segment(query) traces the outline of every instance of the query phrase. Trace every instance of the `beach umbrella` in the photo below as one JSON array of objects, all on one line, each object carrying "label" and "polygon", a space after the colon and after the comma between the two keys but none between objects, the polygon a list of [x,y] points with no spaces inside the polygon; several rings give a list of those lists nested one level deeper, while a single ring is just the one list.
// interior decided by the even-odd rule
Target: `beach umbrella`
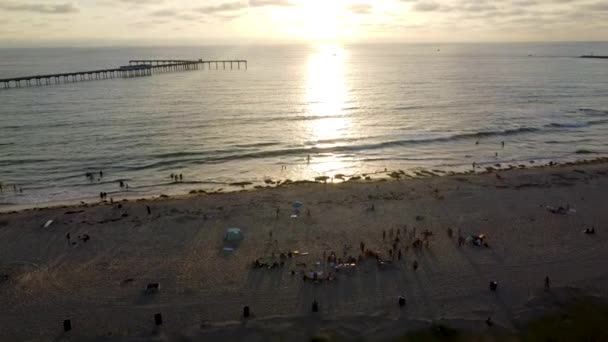
[{"label": "beach umbrella", "polygon": [[225,234],[225,240],[230,241],[234,241],[241,240],[243,239],[243,235],[240,229],[238,228],[228,228]]},{"label": "beach umbrella", "polygon": [[300,201],[294,201],[292,205],[292,206],[294,209],[298,209],[302,207],[303,207],[304,204]]}]

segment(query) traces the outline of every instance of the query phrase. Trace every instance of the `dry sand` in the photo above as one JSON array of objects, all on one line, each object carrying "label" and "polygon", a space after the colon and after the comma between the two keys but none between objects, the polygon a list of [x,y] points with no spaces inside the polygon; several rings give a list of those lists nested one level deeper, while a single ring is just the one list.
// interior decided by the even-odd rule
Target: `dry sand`
[{"label": "dry sand", "polygon": [[[42,209],[0,215],[0,340],[127,339],[260,340],[305,340],[320,334],[370,338],[397,336],[435,321],[479,331],[489,329],[515,331],[521,321],[565,298],[580,294],[608,297],[608,163],[523,169],[481,175],[459,175],[422,179],[324,184],[305,184],[245,192],[140,201],[85,206]],[[358,256],[360,241],[388,257],[390,229],[400,229],[403,258],[392,267],[380,269],[373,258],[366,259],[350,274],[339,274],[334,282],[315,284],[290,272],[308,269],[327,252]],[[279,251],[298,250],[310,254],[289,259],[282,269],[253,269],[250,264],[257,258],[271,258],[276,238]],[[228,227],[241,227],[245,237],[233,254],[222,253],[223,235]],[[425,228],[434,232],[429,245],[415,252],[403,230],[406,225],[408,234],[416,227],[418,236]],[[490,247],[458,246],[456,235],[459,228],[465,236],[484,232]],[[550,213],[544,206],[569,206],[575,210],[566,215]],[[291,203],[296,200],[304,202],[301,217],[291,218]],[[157,294],[145,295],[144,286],[157,281],[162,287]],[[241,318],[243,305],[250,306],[254,317],[246,321]],[[551,276],[551,292],[542,291],[544,276]],[[155,328],[153,317],[157,312],[163,315],[164,325]],[[71,319],[73,330],[64,334],[62,320]],[[490,292],[487,285],[493,280],[499,281],[498,292]],[[322,312],[311,314],[311,302],[316,299]],[[407,298],[406,308],[396,305],[399,294]],[[593,225],[598,233],[590,236],[581,231]],[[490,315],[497,326],[489,328],[483,323]],[[77,239],[86,233],[91,237],[87,242]],[[412,261],[417,260],[420,268],[413,272]],[[49,219],[55,220],[48,228],[42,227]],[[448,237],[447,228],[454,230],[454,238]],[[387,242],[382,239],[382,230],[387,230]],[[152,215],[147,214],[146,205],[151,207]]]}]

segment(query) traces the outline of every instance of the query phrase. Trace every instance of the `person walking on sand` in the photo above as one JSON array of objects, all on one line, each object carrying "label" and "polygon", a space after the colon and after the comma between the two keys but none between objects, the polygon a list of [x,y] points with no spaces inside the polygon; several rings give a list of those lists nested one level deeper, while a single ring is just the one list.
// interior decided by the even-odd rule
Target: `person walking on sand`
[{"label": "person walking on sand", "polygon": [[501,143],[503,150],[505,146],[505,142],[503,140]]}]

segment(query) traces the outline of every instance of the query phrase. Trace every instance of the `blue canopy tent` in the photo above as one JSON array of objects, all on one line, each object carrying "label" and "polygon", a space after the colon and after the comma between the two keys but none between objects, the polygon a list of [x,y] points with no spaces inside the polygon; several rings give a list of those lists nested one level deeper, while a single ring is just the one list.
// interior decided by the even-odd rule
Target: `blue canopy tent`
[{"label": "blue canopy tent", "polygon": [[239,241],[243,239],[243,235],[242,231],[238,228],[228,228],[226,232],[224,238],[227,241]]}]

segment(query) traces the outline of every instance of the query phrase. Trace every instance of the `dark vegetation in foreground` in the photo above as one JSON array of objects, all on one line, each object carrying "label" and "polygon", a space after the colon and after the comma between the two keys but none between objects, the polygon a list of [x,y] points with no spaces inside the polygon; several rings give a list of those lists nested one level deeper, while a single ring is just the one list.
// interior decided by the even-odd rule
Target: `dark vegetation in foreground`
[{"label": "dark vegetation in foreground", "polygon": [[[462,331],[442,325],[434,325],[430,328],[422,331],[409,333],[402,337],[385,340],[389,342],[431,342],[438,341],[461,342],[531,342],[535,341],[550,342],[574,341],[587,342],[608,342],[608,305],[594,303],[593,299],[587,299],[570,305],[558,311],[544,316],[530,322],[521,328],[519,333],[492,332],[492,327],[486,333],[472,333]],[[328,341],[347,341],[339,338],[327,336],[319,336],[310,340],[315,342]]]}]

